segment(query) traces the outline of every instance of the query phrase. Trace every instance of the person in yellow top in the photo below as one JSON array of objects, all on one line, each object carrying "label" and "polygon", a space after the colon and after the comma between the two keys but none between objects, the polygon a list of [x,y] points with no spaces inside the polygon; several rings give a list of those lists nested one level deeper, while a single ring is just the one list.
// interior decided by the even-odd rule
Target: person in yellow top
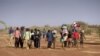
[{"label": "person in yellow top", "polygon": [[24,34],[24,41],[26,49],[29,49],[30,42],[31,34],[30,30],[31,29],[27,28],[25,33]]}]

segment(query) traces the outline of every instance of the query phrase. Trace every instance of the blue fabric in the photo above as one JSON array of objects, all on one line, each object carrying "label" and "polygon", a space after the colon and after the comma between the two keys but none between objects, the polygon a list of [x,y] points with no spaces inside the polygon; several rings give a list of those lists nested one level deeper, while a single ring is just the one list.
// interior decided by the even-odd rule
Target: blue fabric
[{"label": "blue fabric", "polygon": [[11,34],[15,31],[13,29],[9,29],[9,34]]},{"label": "blue fabric", "polygon": [[48,32],[47,35],[47,40],[49,41],[53,41],[53,33],[52,32]]}]

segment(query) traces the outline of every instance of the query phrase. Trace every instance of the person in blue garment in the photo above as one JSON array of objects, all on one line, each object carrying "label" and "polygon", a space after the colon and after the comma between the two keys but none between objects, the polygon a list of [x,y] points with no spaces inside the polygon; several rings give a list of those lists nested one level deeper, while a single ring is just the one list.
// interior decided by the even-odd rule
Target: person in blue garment
[{"label": "person in blue garment", "polygon": [[12,46],[13,46],[13,39],[14,35],[13,37],[14,30],[11,26],[8,31],[9,35],[9,45]]},{"label": "person in blue garment", "polygon": [[47,34],[46,35],[48,43],[47,48],[51,48],[53,41],[53,34],[51,30],[48,30]]}]

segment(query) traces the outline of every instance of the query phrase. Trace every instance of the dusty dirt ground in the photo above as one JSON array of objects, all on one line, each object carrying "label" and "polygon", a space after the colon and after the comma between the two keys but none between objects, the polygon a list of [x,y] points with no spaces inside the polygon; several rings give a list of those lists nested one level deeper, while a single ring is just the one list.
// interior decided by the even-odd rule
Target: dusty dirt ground
[{"label": "dusty dirt ground", "polygon": [[43,38],[41,41],[41,48],[39,49],[31,48],[33,49],[26,50],[25,48],[21,49],[21,48],[8,47],[8,38],[7,34],[6,34],[2,32],[1,34],[0,32],[0,56],[100,56],[100,43],[98,39],[94,38],[93,39],[93,35],[92,38],[88,38],[92,36],[86,36],[88,37],[86,41],[85,40],[86,44],[84,44],[84,48],[67,48],[63,49],[61,46],[61,44],[59,40],[57,41],[56,45],[56,49],[47,49],[46,47],[47,43],[46,42]]}]

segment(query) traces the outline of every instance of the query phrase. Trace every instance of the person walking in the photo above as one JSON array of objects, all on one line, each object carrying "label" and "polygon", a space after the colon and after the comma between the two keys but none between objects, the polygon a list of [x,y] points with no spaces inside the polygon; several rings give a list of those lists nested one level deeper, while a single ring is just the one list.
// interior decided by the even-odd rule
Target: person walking
[{"label": "person walking", "polygon": [[23,47],[24,41],[23,37],[24,38],[25,27],[23,25],[20,29],[21,37],[19,39],[20,45],[22,49]]},{"label": "person walking", "polygon": [[47,48],[51,48],[53,41],[53,34],[51,30],[48,30],[47,34],[46,35],[48,43]]},{"label": "person walking", "polygon": [[34,34],[34,46],[35,48],[39,48],[40,46],[40,31],[37,29],[35,29]]},{"label": "person walking", "polygon": [[15,47],[18,48],[19,46],[19,39],[21,35],[20,31],[21,30],[17,27],[14,33],[15,43]]},{"label": "person walking", "polygon": [[9,35],[9,46],[13,46],[13,39],[14,35],[13,37],[14,30],[11,26],[8,31]]},{"label": "person walking", "polygon": [[[66,44],[67,40],[66,38],[68,37],[68,33],[67,26],[66,25],[62,25],[61,30],[61,34],[60,32],[61,36],[61,39],[60,40],[62,44],[62,48],[65,47],[66,47],[67,43]],[[65,42],[65,46],[64,44]]]},{"label": "person walking", "polygon": [[31,33],[29,28],[26,28],[26,32],[24,33],[24,37],[25,41],[24,39],[25,43],[24,41],[26,49],[29,49],[30,47],[30,45]]},{"label": "person walking", "polygon": [[57,31],[55,29],[52,31],[53,35],[53,47],[55,50],[56,41],[57,35]]},{"label": "person walking", "polygon": [[30,43],[30,47],[31,49],[33,45],[32,45],[34,41],[34,32],[32,28],[31,30],[31,38]]},{"label": "person walking", "polygon": [[75,31],[74,33],[73,31],[73,35],[74,47],[78,47],[78,41],[80,36],[78,32],[79,31]]}]

